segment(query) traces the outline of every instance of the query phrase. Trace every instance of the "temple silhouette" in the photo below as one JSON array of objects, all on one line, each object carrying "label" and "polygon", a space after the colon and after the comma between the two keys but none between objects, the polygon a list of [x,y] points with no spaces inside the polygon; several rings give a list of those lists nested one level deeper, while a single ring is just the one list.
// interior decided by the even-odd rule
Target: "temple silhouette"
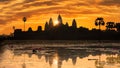
[{"label": "temple silhouette", "polygon": [[[17,40],[16,39],[22,40],[26,39],[24,40],[30,40],[28,39],[32,40],[36,39],[43,40],[120,40],[120,23],[113,24],[115,23],[113,22],[107,22],[106,26],[106,30],[100,30],[100,25],[104,25],[104,23],[103,18],[98,18],[95,20],[95,24],[96,26],[99,25],[99,29],[92,28],[94,29],[90,30],[87,28],[80,26],[82,27],[77,28],[77,23],[75,19],[73,19],[72,24],[72,26],[69,26],[67,21],[66,24],[63,24],[63,21],[61,15],[58,15],[58,24],[54,26],[53,23],[53,21],[51,17],[48,23],[47,21],[45,24],[45,26],[44,30],[42,30],[42,26],[38,26],[37,31],[33,31],[31,27],[26,31],[22,31],[22,29],[16,29],[14,30],[14,34],[13,39]],[[101,21],[103,23],[100,23]],[[98,22],[99,20],[100,22]]]}]

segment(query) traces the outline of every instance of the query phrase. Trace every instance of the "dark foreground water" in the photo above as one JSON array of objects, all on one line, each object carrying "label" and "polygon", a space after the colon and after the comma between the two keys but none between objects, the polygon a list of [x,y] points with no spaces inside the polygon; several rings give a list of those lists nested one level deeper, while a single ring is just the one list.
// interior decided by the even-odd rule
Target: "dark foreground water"
[{"label": "dark foreground water", "polygon": [[118,42],[104,41],[38,41],[32,40],[26,41],[21,41],[17,40],[19,41],[5,41],[1,44],[0,51],[0,68],[120,68],[120,47],[119,49],[120,43]]}]

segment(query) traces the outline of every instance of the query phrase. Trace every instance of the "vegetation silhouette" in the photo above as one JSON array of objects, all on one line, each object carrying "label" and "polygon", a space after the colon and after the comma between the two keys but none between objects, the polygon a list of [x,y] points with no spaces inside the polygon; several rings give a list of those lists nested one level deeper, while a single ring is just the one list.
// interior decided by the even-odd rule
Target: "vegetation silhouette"
[{"label": "vegetation silhouette", "polygon": [[[31,27],[26,31],[25,32],[25,27],[26,17],[23,18],[24,24],[24,31],[21,30],[23,29],[15,29],[15,25],[13,29],[15,30],[14,31],[13,35],[8,37],[9,38],[5,38],[5,39],[24,40],[35,40],[33,39],[38,40],[120,40],[120,23],[111,22],[107,22],[105,25],[104,19],[101,17],[96,18],[95,23],[96,26],[99,26],[99,29],[94,28],[91,30],[89,30],[89,29],[82,26],[78,27],[77,28],[77,23],[75,19],[73,19],[72,24],[72,26],[69,26],[67,21],[64,25],[63,22],[61,15],[58,15],[58,24],[54,26],[53,23],[53,19],[51,18],[48,20],[50,21],[45,23],[45,27],[43,31],[41,26],[38,26],[38,27],[37,31],[33,31]],[[106,30],[101,30],[101,26],[103,26],[106,25]]]},{"label": "vegetation silhouette", "polygon": [[106,25],[106,29],[109,30],[113,30],[115,27],[115,23],[113,22],[107,22]]},{"label": "vegetation silhouette", "polygon": [[117,31],[120,32],[120,23],[116,23],[115,28],[117,28]]},{"label": "vegetation silhouette", "polygon": [[24,32],[25,30],[25,23],[27,19],[25,18],[27,17],[23,17],[24,25]]},{"label": "vegetation silhouette", "polygon": [[95,25],[98,26],[99,26],[99,30],[100,30],[100,26],[105,24],[103,18],[101,17],[97,18],[95,21]]}]

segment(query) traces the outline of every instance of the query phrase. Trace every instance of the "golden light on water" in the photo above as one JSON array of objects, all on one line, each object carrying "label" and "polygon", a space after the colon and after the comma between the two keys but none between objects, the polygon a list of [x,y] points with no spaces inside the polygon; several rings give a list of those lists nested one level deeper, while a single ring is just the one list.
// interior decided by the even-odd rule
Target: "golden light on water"
[{"label": "golden light on water", "polygon": [[[70,57],[67,61],[63,60],[60,60],[60,58],[62,59],[66,57],[61,57],[57,54],[59,53],[56,53],[49,55],[48,60],[46,63],[46,58],[45,56],[41,56],[40,59],[37,54],[32,54],[30,58],[28,54],[17,55],[13,54],[13,51],[7,50],[3,53],[2,57],[0,57],[2,61],[0,61],[0,68],[9,68],[7,67],[12,68],[10,67],[15,68],[21,68],[23,65],[24,64],[26,68],[42,68],[40,67],[49,68],[82,68],[80,67],[85,68],[96,68],[96,61],[98,60],[87,60],[90,59],[99,59],[99,56],[98,55],[94,56],[90,55],[86,57],[82,58],[77,57],[76,59],[76,63],[74,65],[73,62],[74,60],[71,58]],[[109,63],[110,63],[112,59],[109,58],[114,57],[113,59],[115,58],[120,58],[118,57],[120,56],[116,55],[111,56],[103,54],[102,56],[101,54],[101,57],[100,61],[105,63],[104,64],[103,66],[102,64],[103,67],[108,68],[110,67]],[[118,64],[116,65],[111,66],[114,68],[117,68],[117,65],[120,65],[120,64],[116,63]],[[114,62],[117,62],[117,60],[120,60],[118,59],[115,61],[114,59]],[[50,62],[51,64],[51,65],[49,64]],[[9,55],[6,55],[7,54]]]},{"label": "golden light on water", "polygon": [[59,61],[58,56],[56,52],[54,55],[53,61],[53,65],[52,63],[53,68],[58,68],[58,59]]},{"label": "golden light on water", "polygon": [[54,59],[53,61],[53,65],[54,63],[57,67],[58,63],[58,59]]}]

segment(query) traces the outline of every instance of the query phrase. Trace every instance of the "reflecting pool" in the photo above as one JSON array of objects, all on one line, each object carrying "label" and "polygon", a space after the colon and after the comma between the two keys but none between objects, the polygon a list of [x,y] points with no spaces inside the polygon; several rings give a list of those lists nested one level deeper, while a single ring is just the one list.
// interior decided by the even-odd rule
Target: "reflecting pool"
[{"label": "reflecting pool", "polygon": [[48,43],[43,42],[41,43],[32,43],[28,44],[28,42],[26,43],[20,43],[16,42],[18,43],[8,43],[3,45],[5,46],[1,46],[0,53],[0,68],[120,68],[120,54],[119,43],[99,43],[99,44],[94,42],[90,43],[84,42],[86,43],[81,42],[75,43],[71,42],[73,43],[54,43],[55,42],[50,43],[46,42]]}]

